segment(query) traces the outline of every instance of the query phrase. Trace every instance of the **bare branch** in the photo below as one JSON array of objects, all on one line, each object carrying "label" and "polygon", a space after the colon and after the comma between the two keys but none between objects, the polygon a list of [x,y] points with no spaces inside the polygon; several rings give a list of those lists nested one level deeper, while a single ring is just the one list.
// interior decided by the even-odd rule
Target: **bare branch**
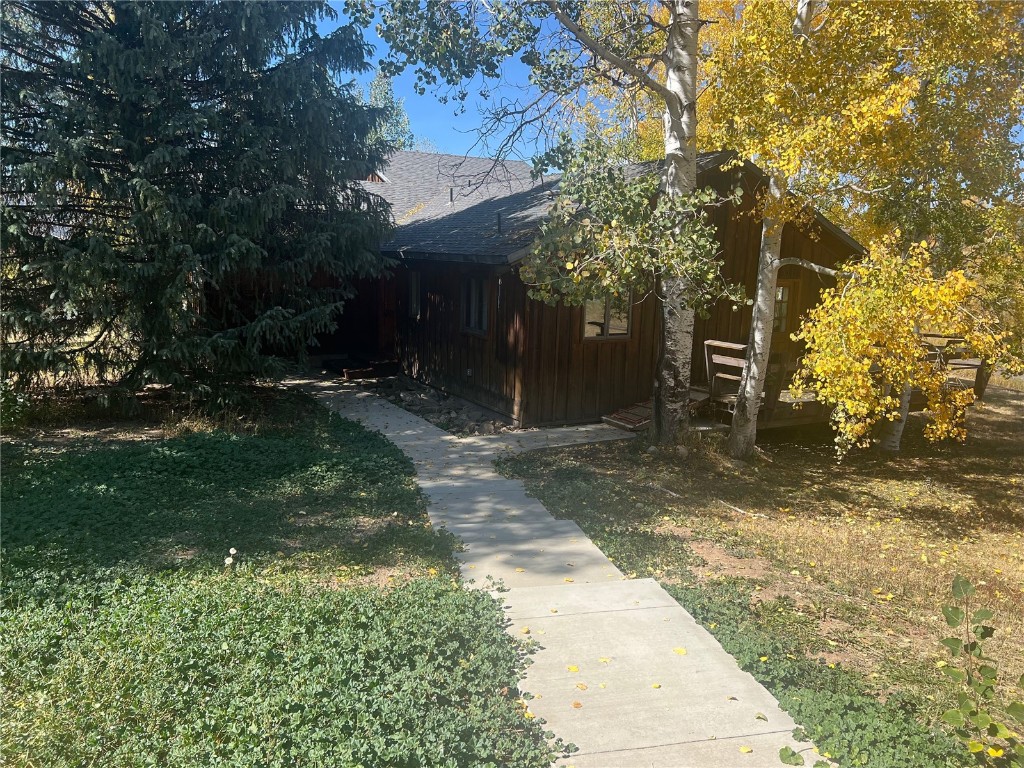
[{"label": "bare branch", "polygon": [[629,60],[617,54],[592,36],[563,11],[556,0],[546,0],[546,3],[563,27],[573,35],[578,41],[595,55],[636,79],[638,83],[656,93],[668,103],[675,101],[676,97],[667,87],[655,80]]}]

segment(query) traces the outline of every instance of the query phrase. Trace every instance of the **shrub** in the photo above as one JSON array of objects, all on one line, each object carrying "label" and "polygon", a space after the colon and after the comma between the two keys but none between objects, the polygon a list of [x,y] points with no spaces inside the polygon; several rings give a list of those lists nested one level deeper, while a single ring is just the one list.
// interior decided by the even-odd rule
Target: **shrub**
[{"label": "shrub", "polygon": [[[964,743],[978,764],[992,768],[1024,768],[1024,742],[1016,730],[1024,721],[1024,702],[1011,701],[1003,707],[998,700],[999,678],[997,665],[984,654],[985,644],[995,633],[995,628],[987,623],[994,618],[994,613],[986,608],[977,608],[972,604],[976,591],[974,586],[962,576],[956,576],[952,582],[951,593],[955,602],[942,608],[948,627],[960,630],[960,635],[945,638],[942,643],[950,652],[957,666],[944,666],[943,671],[962,686],[958,694],[958,706],[944,713],[943,721],[953,727],[955,733]],[[1024,674],[1015,687],[1024,690]]]}]

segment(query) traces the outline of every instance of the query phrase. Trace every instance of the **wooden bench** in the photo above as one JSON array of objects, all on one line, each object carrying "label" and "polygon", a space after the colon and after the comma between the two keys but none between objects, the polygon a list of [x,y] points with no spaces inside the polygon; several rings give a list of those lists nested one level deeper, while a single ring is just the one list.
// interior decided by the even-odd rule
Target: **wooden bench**
[{"label": "wooden bench", "polygon": [[[705,360],[707,372],[709,397],[713,413],[727,413],[731,416],[735,411],[738,390],[746,364],[747,345],[717,340],[705,340]],[[788,374],[792,373],[787,366],[785,360],[780,359],[769,363],[759,409],[759,418],[770,421],[777,408]]]},{"label": "wooden bench", "polygon": [[736,395],[745,365],[745,360],[747,345],[715,340],[705,340],[705,359],[708,382],[709,397],[714,407],[721,406],[730,411],[734,410]]}]

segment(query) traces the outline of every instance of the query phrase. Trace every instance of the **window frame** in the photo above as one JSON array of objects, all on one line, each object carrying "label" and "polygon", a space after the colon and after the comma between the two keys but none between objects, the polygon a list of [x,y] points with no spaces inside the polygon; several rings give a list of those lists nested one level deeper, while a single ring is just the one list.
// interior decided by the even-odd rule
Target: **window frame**
[{"label": "window frame", "polygon": [[[784,334],[787,339],[794,330],[798,317],[794,315],[794,310],[798,305],[800,286],[800,281],[795,279],[777,280],[774,300],[773,323],[772,334]],[[787,312],[780,318],[778,311],[780,300],[778,296],[780,289],[788,290],[788,297],[783,303]],[[780,328],[780,319],[784,321]]]},{"label": "window frame", "polygon": [[634,304],[632,291],[627,292],[626,333],[607,333],[610,326],[612,295],[603,296],[604,306],[604,318],[602,332],[597,335],[587,335],[588,324],[587,317],[587,305],[591,302],[602,301],[601,297],[586,300],[582,306],[582,326],[583,340],[587,342],[608,341],[621,341],[628,340],[632,337],[633,311]]},{"label": "window frame", "polygon": [[463,278],[460,305],[460,325],[462,332],[487,338],[491,326],[490,315],[490,277],[467,276]]}]

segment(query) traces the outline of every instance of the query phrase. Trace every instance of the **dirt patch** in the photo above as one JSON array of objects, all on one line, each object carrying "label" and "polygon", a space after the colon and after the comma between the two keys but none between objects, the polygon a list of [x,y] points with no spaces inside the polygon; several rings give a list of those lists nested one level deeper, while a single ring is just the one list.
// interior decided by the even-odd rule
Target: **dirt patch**
[{"label": "dirt patch", "polygon": [[360,385],[365,389],[457,436],[489,435],[517,430],[499,414],[458,397],[426,385],[404,376],[394,376],[385,378],[360,380]]},{"label": "dirt patch", "polygon": [[757,581],[766,580],[773,576],[773,569],[769,561],[762,557],[742,558],[729,553],[722,546],[710,541],[691,541],[689,547],[703,561],[703,565],[693,565],[690,569],[698,579],[705,580],[727,576],[735,576]]}]

